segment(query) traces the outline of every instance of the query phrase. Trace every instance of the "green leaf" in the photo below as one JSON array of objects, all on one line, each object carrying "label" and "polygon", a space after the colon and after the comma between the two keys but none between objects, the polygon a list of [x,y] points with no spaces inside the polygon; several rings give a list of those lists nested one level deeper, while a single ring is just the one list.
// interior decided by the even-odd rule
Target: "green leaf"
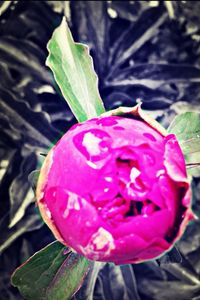
[{"label": "green leaf", "polygon": [[200,115],[199,113],[191,112],[186,112],[175,117],[175,118],[171,124],[168,129],[168,132],[171,133],[175,134],[178,140],[184,155],[185,156],[186,164],[188,168],[188,174],[195,176],[197,176],[200,172],[200,165],[199,167],[200,161]]},{"label": "green leaf", "polygon": [[81,122],[99,115],[105,111],[102,100],[101,100],[98,89],[98,79],[93,67],[93,62],[91,57],[89,54],[89,50],[87,46],[79,43],[75,43],[71,34],[70,30],[67,25],[65,17],[64,17],[60,26],[56,28],[47,46],[49,53],[45,64],[52,70],[56,81],[64,97],[78,121]]},{"label": "green leaf", "polygon": [[13,285],[19,289],[23,297],[28,300],[65,300],[70,299],[75,292],[80,288],[84,278],[87,273],[92,262],[89,261],[83,257],[68,250],[64,245],[56,241],[50,244],[40,251],[36,253],[17,269],[13,273],[11,281]]}]

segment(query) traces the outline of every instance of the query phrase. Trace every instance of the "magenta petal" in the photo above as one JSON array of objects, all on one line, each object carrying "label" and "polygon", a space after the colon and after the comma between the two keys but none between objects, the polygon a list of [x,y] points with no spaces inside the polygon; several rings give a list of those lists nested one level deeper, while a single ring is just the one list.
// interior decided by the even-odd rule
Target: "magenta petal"
[{"label": "magenta petal", "polygon": [[63,237],[68,245],[70,245],[76,250],[80,249],[77,247],[80,245],[84,247],[87,243],[91,235],[97,230],[100,225],[101,221],[96,210],[86,199],[82,198],[76,194],[60,188],[54,191],[52,195],[54,194],[54,198],[47,198],[49,199],[47,204],[50,211],[51,211],[54,222],[61,232]]},{"label": "magenta petal", "polygon": [[152,186],[152,188],[149,192],[147,196],[149,200],[150,198],[154,204],[155,203],[159,208],[167,208],[166,204],[165,199],[161,193],[160,194],[160,189],[159,182],[155,182]]},{"label": "magenta petal", "polygon": [[165,205],[171,213],[172,218],[172,222],[173,222],[178,210],[178,208],[180,205],[179,201],[178,190],[175,186],[171,179],[167,176],[165,175],[161,175],[158,183],[159,185],[160,193],[164,199],[165,203]]},{"label": "magenta petal", "polygon": [[186,171],[185,162],[183,154],[177,141],[175,135],[171,134],[165,138],[165,147],[164,160],[164,164],[167,170],[168,175],[170,176],[172,180],[179,182],[185,182],[187,176]]},{"label": "magenta petal", "polygon": [[115,116],[100,117],[92,119],[72,127],[49,152],[41,171],[37,189],[37,200],[42,216],[58,240],[90,259],[100,261],[110,261],[117,264],[124,263],[136,263],[157,257],[169,249],[181,236],[188,222],[194,217],[191,210],[191,194],[186,173],[184,158],[175,136],[171,134],[167,136],[164,130],[156,131],[157,125],[147,117],[141,118],[137,115],[139,119],[134,119]]},{"label": "magenta petal", "polygon": [[[148,243],[144,241],[141,237],[135,234],[131,233],[130,235],[127,235],[123,237],[116,239],[115,244],[116,247],[115,248],[112,253],[112,255],[115,259],[115,262],[126,263],[127,257],[131,257],[131,258],[137,255],[137,254],[148,246]],[[133,246],[134,244],[134,248]],[[124,248],[124,252],[123,250]]]},{"label": "magenta petal", "polygon": [[[121,242],[120,240],[121,243],[127,251],[122,255],[117,255],[117,251],[115,250],[114,249],[113,254],[115,253],[116,262],[114,263],[119,264],[127,264],[138,263],[142,262],[146,260],[153,259],[156,257],[160,256],[163,252],[168,250],[169,249],[171,245],[163,239],[161,238],[155,238],[152,242],[148,243],[144,241],[138,236],[132,235],[133,236],[125,237],[125,243]],[[131,251],[132,246],[134,243],[135,247],[135,251]],[[116,249],[120,249],[120,246],[117,244],[118,240],[116,243]],[[126,253],[130,254],[126,256],[125,253]]]},{"label": "magenta petal", "polygon": [[135,256],[132,257],[134,258],[127,263],[138,263],[148,260],[154,259],[162,254],[169,249],[171,245],[161,238],[156,238],[156,239],[151,242],[151,243],[147,245],[145,249]]},{"label": "magenta petal", "polygon": [[138,236],[139,236],[146,241],[148,241],[156,237],[161,237],[165,236],[171,227],[173,222],[171,219],[171,214],[167,209],[163,209],[163,210],[155,212],[150,216],[148,217],[141,216],[137,216],[129,219],[131,220],[123,223],[117,228],[112,231],[113,235],[116,239],[120,238],[122,236],[126,236],[131,234],[132,233]]}]

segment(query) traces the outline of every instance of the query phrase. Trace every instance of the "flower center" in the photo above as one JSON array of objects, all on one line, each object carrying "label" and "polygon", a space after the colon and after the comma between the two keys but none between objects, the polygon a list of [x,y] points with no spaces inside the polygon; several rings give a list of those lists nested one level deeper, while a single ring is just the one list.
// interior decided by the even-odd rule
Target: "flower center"
[{"label": "flower center", "polygon": [[[116,174],[104,177],[106,182],[107,182],[107,186],[113,182],[111,181],[115,181],[115,186],[110,187],[105,187],[103,192],[105,197],[99,197],[99,200],[93,202],[102,218],[112,225],[117,225],[118,222],[127,221],[133,217],[139,216],[148,217],[160,209],[159,207],[148,198],[148,193],[150,189],[145,181],[145,178],[141,171],[138,163],[132,154],[132,159],[122,159],[121,157],[117,157],[115,162],[116,166]],[[111,197],[107,198],[105,196],[111,189],[115,190]]]}]

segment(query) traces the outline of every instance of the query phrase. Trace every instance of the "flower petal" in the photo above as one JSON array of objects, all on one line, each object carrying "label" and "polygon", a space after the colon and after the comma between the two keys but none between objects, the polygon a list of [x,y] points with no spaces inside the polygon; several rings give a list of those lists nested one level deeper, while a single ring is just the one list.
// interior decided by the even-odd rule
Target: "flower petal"
[{"label": "flower petal", "polygon": [[116,228],[115,228],[111,231],[114,237],[117,239],[123,236],[127,236],[132,234],[140,236],[140,237],[146,241],[150,241],[155,238],[158,237],[162,237],[166,236],[168,232],[172,225],[171,217],[171,213],[166,209],[162,209],[164,210],[157,211],[152,214],[152,215],[147,217],[143,216],[127,217],[127,221],[126,221],[121,224]]},{"label": "flower petal", "polygon": [[187,177],[185,163],[184,157],[180,147],[174,134],[169,134],[165,139],[165,145],[164,162],[167,172],[171,179],[177,182],[187,182]]}]

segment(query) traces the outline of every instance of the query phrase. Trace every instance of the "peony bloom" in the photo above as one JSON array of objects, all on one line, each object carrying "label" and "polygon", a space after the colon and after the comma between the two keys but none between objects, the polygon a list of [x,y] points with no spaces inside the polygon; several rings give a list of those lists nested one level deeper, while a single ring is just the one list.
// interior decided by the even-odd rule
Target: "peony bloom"
[{"label": "peony bloom", "polygon": [[[144,114],[138,106],[134,108],[122,108],[106,113],[99,117],[78,124],[72,127],[49,152],[42,167],[37,187],[37,200],[42,216],[58,240],[91,260],[108,261],[118,264],[135,263],[155,258],[169,250],[182,234],[188,221],[193,218],[191,207],[191,195],[187,177],[184,158],[176,138],[172,133],[168,135],[158,123]],[[121,113],[120,117],[114,115]]]}]

